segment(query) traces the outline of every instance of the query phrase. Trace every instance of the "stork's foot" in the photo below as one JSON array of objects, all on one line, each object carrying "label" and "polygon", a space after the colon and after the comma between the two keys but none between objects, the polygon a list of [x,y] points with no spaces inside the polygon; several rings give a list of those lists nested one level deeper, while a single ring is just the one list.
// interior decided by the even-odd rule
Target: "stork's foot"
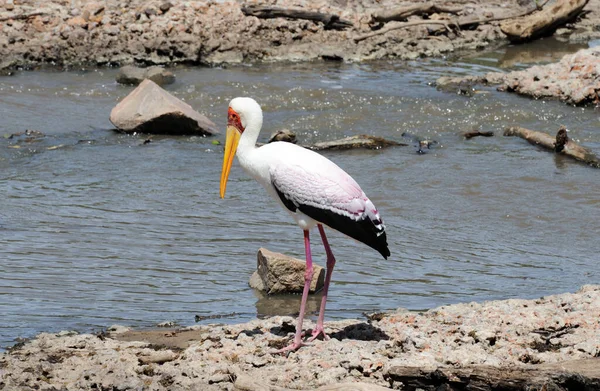
[{"label": "stork's foot", "polygon": [[308,346],[312,345],[304,342],[300,340],[301,341],[294,341],[293,343],[286,347],[275,351],[272,351],[271,354],[281,354],[286,356],[295,351],[299,349],[303,346]]},{"label": "stork's foot", "polygon": [[312,331],[312,335],[308,340],[308,342],[311,342],[318,338],[318,337],[322,335],[323,336],[323,340],[327,341],[331,338],[326,334],[324,330],[323,325],[317,325]]}]

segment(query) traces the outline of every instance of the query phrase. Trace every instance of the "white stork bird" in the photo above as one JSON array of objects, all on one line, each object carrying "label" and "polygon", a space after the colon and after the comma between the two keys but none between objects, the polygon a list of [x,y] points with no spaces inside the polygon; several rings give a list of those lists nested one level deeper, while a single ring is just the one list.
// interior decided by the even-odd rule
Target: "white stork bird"
[{"label": "white stork bird", "polygon": [[390,254],[386,239],[385,226],[376,208],[353,178],[331,161],[315,152],[287,142],[274,142],[257,148],[256,144],[263,122],[262,110],[258,103],[250,98],[240,97],[232,100],[229,106],[224,160],[220,184],[220,197],[224,198],[228,178],[234,154],[246,172],[264,186],[269,194],[290,212],[304,233],[306,260],[305,282],[295,336],[293,343],[277,353],[297,350],[304,344],[302,340],[302,326],[307,298],[313,273],[309,234],[310,229],[317,225],[327,256],[325,285],[318,320],[309,342],[323,334],[323,338],[328,339],[323,327],[324,315],[328,291],[335,260],[324,231],[323,225],[337,230],[375,249],[386,259]]}]

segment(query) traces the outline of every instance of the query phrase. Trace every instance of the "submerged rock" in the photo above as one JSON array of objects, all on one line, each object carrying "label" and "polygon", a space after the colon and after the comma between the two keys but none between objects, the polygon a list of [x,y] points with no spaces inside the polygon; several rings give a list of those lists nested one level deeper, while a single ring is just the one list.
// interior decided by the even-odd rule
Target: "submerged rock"
[{"label": "submerged rock", "polygon": [[219,133],[214,123],[206,117],[194,110],[191,106],[175,97],[150,80],[146,79],[111,111],[110,120],[118,130],[127,133],[143,133],[177,135],[200,135],[204,136]]},{"label": "submerged rock", "polygon": [[[280,253],[272,252],[264,248],[260,248],[257,255],[257,271],[250,277],[250,287],[267,292],[268,294],[287,293],[301,293],[304,286],[305,261],[293,258]],[[309,292],[313,293],[323,288],[325,271],[322,267],[313,264],[313,275]]]},{"label": "submerged rock", "polygon": [[361,148],[372,149],[379,149],[392,146],[407,146],[405,144],[375,136],[365,135],[356,135],[337,140],[316,143],[306,147],[313,150],[341,150]]},{"label": "submerged rock", "polygon": [[297,141],[296,134],[290,130],[288,129],[283,129],[273,133],[270,137],[268,141],[268,143],[279,141],[283,141],[293,143],[295,144]]},{"label": "submerged rock", "polygon": [[140,68],[128,65],[121,68],[116,77],[117,84],[138,85],[145,79],[151,80],[159,85],[167,85],[175,82],[175,77],[173,73],[160,66],[154,66],[146,68]]}]

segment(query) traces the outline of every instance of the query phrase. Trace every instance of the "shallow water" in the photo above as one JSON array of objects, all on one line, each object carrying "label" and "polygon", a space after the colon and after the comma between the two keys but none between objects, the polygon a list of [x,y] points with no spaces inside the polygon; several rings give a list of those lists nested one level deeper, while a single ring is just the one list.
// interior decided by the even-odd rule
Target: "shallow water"
[{"label": "shallow water", "polygon": [[[384,311],[398,308],[423,309],[456,302],[536,296],[575,290],[585,283],[599,283],[600,172],[528,145],[523,139],[501,137],[505,126],[516,125],[553,132],[564,123],[573,139],[600,152],[599,111],[595,108],[573,108],[558,102],[542,102],[486,89],[470,98],[438,91],[430,85],[438,76],[483,73],[501,68],[525,66],[511,54],[515,49],[505,48],[456,59],[358,64],[320,63],[249,66],[221,69],[177,68],[177,82],[166,89],[208,116],[224,130],[228,100],[244,94],[257,98],[266,113],[262,142],[276,129],[291,128],[305,144],[357,134],[371,134],[406,142],[411,146],[384,150],[324,153],[353,175],[380,210],[386,223],[392,256],[386,261],[368,247],[330,231],[329,237],[337,258],[326,319],[360,317],[364,311]],[[0,78],[0,344],[6,347],[19,337],[30,337],[39,332],[69,329],[93,331],[114,323],[145,328],[167,320],[191,326],[196,316],[224,316],[218,322],[240,322],[260,316],[295,314],[300,296],[265,297],[247,286],[259,246],[303,258],[302,232],[235,163],[225,199],[217,197],[223,147],[211,144],[215,138],[154,136],[150,144],[142,145],[147,136],[113,133],[108,118],[111,108],[133,88],[116,85],[114,68],[93,70],[17,72],[16,76]],[[420,155],[407,133],[439,142],[426,154]],[[496,137],[463,140],[458,133],[476,128],[495,131]],[[41,130],[46,137],[1,137],[27,129]],[[313,252],[316,262],[324,265],[324,253],[315,230]],[[318,311],[318,297],[310,298],[309,310]],[[551,46],[536,59],[544,61]]]}]

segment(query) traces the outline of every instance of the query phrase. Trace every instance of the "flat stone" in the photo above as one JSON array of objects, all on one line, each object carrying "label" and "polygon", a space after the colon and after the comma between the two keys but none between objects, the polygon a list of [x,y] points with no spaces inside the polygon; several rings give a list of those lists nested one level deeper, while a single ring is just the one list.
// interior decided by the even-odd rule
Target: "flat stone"
[{"label": "flat stone", "polygon": [[[250,286],[256,289],[263,290],[269,294],[288,293],[302,293],[304,285],[305,261],[301,260],[279,253],[272,252],[264,248],[259,248],[257,256],[257,270],[250,279]],[[313,263],[313,275],[309,292],[313,293],[321,289],[324,285],[325,269]]]},{"label": "flat stone", "polygon": [[199,135],[204,136],[219,133],[214,123],[206,117],[194,110],[191,106],[170,94],[151,80],[146,79],[111,111],[110,120],[118,130],[127,133],[142,133],[176,135]]}]

